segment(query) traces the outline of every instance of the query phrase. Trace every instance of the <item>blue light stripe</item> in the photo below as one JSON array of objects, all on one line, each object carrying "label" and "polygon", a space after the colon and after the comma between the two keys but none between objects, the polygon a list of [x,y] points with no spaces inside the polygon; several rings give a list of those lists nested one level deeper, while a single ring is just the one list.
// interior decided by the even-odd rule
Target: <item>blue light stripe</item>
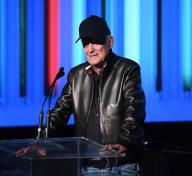
[{"label": "blue light stripe", "polygon": [[77,0],[72,0],[72,66],[75,66],[85,61],[85,54],[83,52],[83,48],[80,40],[78,43],[75,43],[75,42],[79,36],[79,25],[81,22],[86,16],[86,0],[81,0],[75,1]]},{"label": "blue light stripe", "polygon": [[109,0],[105,0],[105,9],[106,7],[105,12],[105,20],[106,20],[108,25],[110,29],[112,34],[114,34],[114,27],[116,27],[112,24],[114,24],[113,20],[116,21],[114,20],[116,19],[112,19],[112,15],[114,12],[113,6],[114,0],[113,2]]},{"label": "blue light stripe", "polygon": [[60,62],[59,60],[60,66],[64,67],[64,69],[66,74],[61,80],[60,78],[58,86],[59,88],[58,92],[60,95],[61,90],[66,82],[67,80],[67,74],[72,66],[71,61],[72,63],[72,48],[71,46],[75,45],[74,42],[73,43],[71,39],[72,33],[72,5],[71,1],[66,1],[60,0]]},{"label": "blue light stripe", "polygon": [[[71,40],[72,32],[72,1],[66,1],[60,0],[60,65],[64,67],[66,75],[61,79],[59,81],[59,87],[58,94],[60,94],[63,87],[67,80],[67,75],[72,66],[71,61],[72,63],[72,48],[71,46],[75,45],[74,41]],[[74,117],[71,117],[68,123],[69,125],[74,124]]]},{"label": "blue light stripe", "polygon": [[181,50],[181,56],[182,64],[181,62],[182,68],[182,72],[183,86],[184,90],[185,90],[189,91],[192,87],[192,50],[191,52],[192,46],[192,8],[192,4],[191,0],[184,0],[180,2],[181,4],[181,9],[180,13],[181,17],[181,40],[180,44]]},{"label": "blue light stripe", "polygon": [[124,17],[123,11],[124,5],[123,1],[116,0],[110,1],[111,0],[106,0],[106,6],[105,13],[106,11],[105,17],[110,29],[111,29],[111,33],[114,38],[114,46],[113,48],[114,52],[115,52],[120,55],[123,55],[124,47],[123,43],[124,41],[123,35],[124,31]]},{"label": "blue light stripe", "polygon": [[140,36],[140,29],[139,31],[140,26],[139,25],[140,21],[139,17],[140,5],[140,0],[127,0],[129,1],[124,1],[124,47],[124,55],[129,58],[136,61],[136,62],[140,63],[140,54],[139,56],[140,50],[139,44]]},{"label": "blue light stripe", "polygon": [[87,1],[87,5],[86,3],[87,7],[86,8],[87,14],[87,16],[94,15],[100,16],[101,18],[102,14],[102,0],[90,0],[92,1]]},{"label": "blue light stripe", "polygon": [[6,70],[5,65],[5,44],[6,40],[5,35],[6,29],[5,31],[5,26],[6,22],[5,24],[6,19],[5,10],[5,0],[1,0],[0,3],[0,104],[4,104],[5,95],[4,97],[5,91],[5,68]]},{"label": "blue light stripe", "polygon": [[2,32],[2,28],[3,28],[2,24],[1,20],[2,22],[2,5],[0,0],[0,103],[1,103],[2,89],[1,85],[2,87],[2,73],[1,69],[2,65],[2,53],[1,55],[2,49],[1,50],[2,43],[2,38],[1,40]]},{"label": "blue light stripe", "polygon": [[[45,33],[44,26],[44,11],[45,9],[44,4],[44,0],[30,0],[28,6],[27,6],[29,11],[28,12],[28,27],[31,27],[31,29],[27,29],[29,33],[27,37],[29,37],[28,46],[27,59],[29,62],[27,63],[28,71],[28,75],[27,88],[29,89],[33,89],[29,92],[30,98],[31,101],[35,103],[40,103],[41,105],[44,95],[44,66],[44,37]],[[31,84],[29,82],[32,80]],[[32,64],[32,66],[29,65]],[[29,87],[31,86],[32,88]]]},{"label": "blue light stripe", "polygon": [[15,104],[18,102],[19,96],[19,41],[19,23],[19,16],[20,6],[19,1],[6,0],[6,15],[7,19],[6,26],[6,37],[5,35],[6,41],[6,46],[5,44],[6,50],[5,49],[6,55],[6,62],[5,66],[9,69],[6,69],[6,77],[5,79],[10,81],[6,81],[6,101],[11,104]]},{"label": "blue light stripe", "polygon": [[180,1],[178,0],[172,0],[166,1],[168,0],[162,0],[162,96],[164,100],[168,101],[168,99],[178,98],[179,83],[180,79],[179,75],[181,74],[179,67],[180,60],[179,55],[180,57],[180,50],[179,46],[180,36],[177,34],[180,34],[179,28],[180,22],[179,15],[180,5]]},{"label": "blue light stripe", "polygon": [[26,74],[26,95],[28,95],[24,98],[25,102],[30,103],[32,102],[33,94],[32,95],[33,88],[32,90],[32,85],[33,79],[32,81],[33,75],[33,54],[32,50],[33,46],[32,42],[33,36],[32,37],[33,31],[33,24],[32,20],[33,12],[33,4],[32,0],[27,0],[26,5],[26,42],[25,40],[26,46],[25,45],[26,51],[25,50],[26,55]]},{"label": "blue light stripe", "polygon": [[140,61],[141,67],[142,83],[147,97],[150,97],[150,99],[153,99],[157,97],[156,92],[155,84],[157,75],[156,69],[157,59],[157,26],[156,28],[157,22],[157,0],[144,0],[146,1],[141,1],[140,8],[140,25],[142,28],[142,30],[140,30],[140,54],[141,58]]}]

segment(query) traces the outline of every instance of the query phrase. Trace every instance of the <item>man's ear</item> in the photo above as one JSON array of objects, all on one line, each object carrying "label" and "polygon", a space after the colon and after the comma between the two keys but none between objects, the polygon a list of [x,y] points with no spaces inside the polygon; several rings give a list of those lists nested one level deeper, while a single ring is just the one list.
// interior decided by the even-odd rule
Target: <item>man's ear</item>
[{"label": "man's ear", "polygon": [[109,48],[110,49],[114,48],[113,47],[114,42],[114,38],[111,36],[109,36],[107,40],[107,45]]}]

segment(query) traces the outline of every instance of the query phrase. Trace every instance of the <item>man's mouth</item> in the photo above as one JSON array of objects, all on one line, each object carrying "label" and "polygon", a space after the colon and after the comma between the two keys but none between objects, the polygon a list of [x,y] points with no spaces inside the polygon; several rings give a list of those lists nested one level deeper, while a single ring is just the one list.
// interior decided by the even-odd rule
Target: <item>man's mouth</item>
[{"label": "man's mouth", "polygon": [[98,55],[96,54],[92,55],[88,55],[91,57],[94,57]]}]

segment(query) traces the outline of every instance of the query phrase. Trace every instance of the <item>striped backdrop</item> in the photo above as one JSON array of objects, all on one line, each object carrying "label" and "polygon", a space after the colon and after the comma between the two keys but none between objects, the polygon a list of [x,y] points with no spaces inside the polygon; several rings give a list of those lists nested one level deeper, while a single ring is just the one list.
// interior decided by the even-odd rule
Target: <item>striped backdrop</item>
[{"label": "striped backdrop", "polygon": [[[88,16],[93,14],[102,17],[107,21],[112,33],[115,38],[114,51],[118,54],[134,60],[141,65],[142,79],[142,83],[146,94],[147,102],[147,122],[166,121],[192,121],[192,112],[191,108],[192,100],[192,11],[192,0],[86,0],[0,0],[0,126],[11,126],[36,125],[38,120],[38,115],[41,104],[54,77],[60,66],[64,66],[66,74],[74,66],[83,62],[86,60],[81,43],[74,44],[78,36],[78,28],[81,21]],[[66,81],[66,76],[59,81],[56,87],[54,98],[52,104],[53,105],[61,90]]]}]

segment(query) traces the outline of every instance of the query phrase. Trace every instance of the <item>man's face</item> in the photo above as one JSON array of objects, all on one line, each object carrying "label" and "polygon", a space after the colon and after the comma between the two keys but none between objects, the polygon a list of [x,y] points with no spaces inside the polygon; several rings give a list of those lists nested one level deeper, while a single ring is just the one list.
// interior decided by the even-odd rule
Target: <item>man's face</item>
[{"label": "man's face", "polygon": [[106,42],[106,44],[97,44],[93,42],[89,41],[83,42],[84,50],[85,53],[87,58],[88,63],[92,65],[93,66],[97,67],[104,64],[105,60],[106,57],[109,52],[110,48],[111,50],[112,45],[110,45],[110,41],[108,40],[112,40],[112,38],[108,38]]}]

